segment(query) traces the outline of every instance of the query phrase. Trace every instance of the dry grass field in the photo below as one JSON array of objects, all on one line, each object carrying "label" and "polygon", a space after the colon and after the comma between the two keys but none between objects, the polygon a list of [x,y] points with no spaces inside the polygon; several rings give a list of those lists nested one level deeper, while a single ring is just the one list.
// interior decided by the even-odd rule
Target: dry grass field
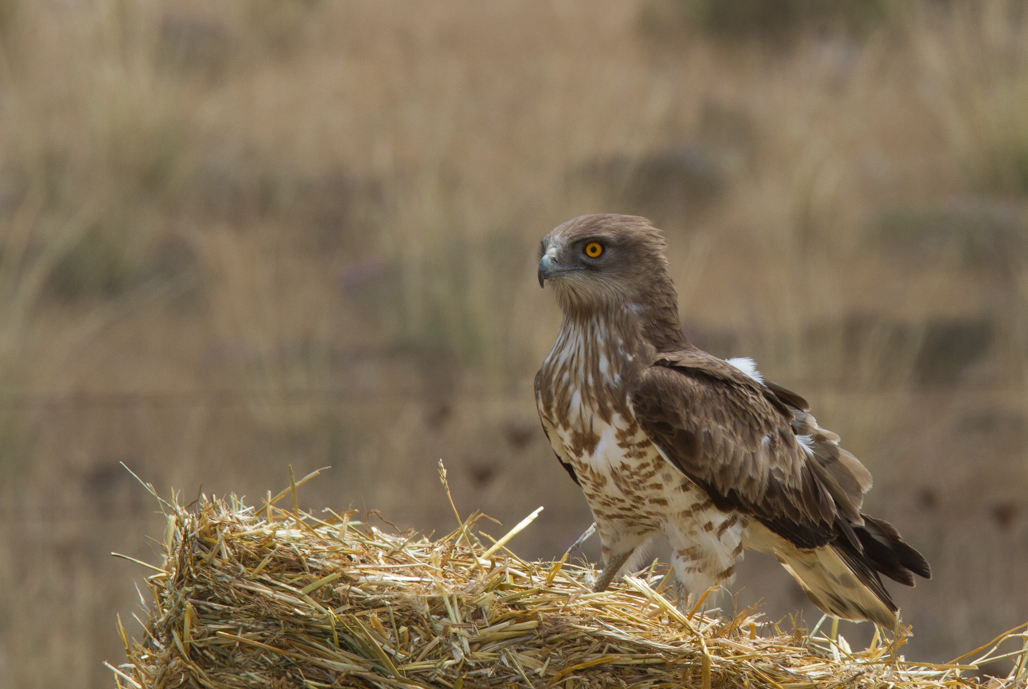
[{"label": "dry grass field", "polygon": [[[318,467],[333,468],[303,489],[304,509],[375,508],[401,528],[451,529],[452,513],[435,475],[443,458],[460,511],[484,510],[508,528],[540,504],[546,510],[512,547],[525,557],[557,558],[591,521],[584,500],[554,460],[536,420],[530,383],[558,328],[557,306],[535,281],[536,243],[553,226],[582,212],[615,211],[646,214],[667,232],[685,329],[698,344],[721,356],[754,356],[765,376],[805,395],[817,414],[876,475],[867,510],[893,521],[933,564],[934,579],[895,595],[914,631],[907,658],[948,661],[1028,618],[1028,117],[1028,7],[1023,3],[847,1],[830,10],[795,0],[766,15],[767,2],[642,0],[381,3],[334,0],[0,0],[0,592],[0,687],[113,686],[102,661],[123,656],[114,620],[140,610],[134,586],[145,572],[109,552],[151,560],[164,525],[155,505],[120,463],[164,491],[246,494],[249,502]],[[738,607],[760,599],[774,620],[800,610],[808,627],[820,617],[776,563],[751,555],[736,587]],[[870,632],[846,623],[841,630],[856,646]]]}]

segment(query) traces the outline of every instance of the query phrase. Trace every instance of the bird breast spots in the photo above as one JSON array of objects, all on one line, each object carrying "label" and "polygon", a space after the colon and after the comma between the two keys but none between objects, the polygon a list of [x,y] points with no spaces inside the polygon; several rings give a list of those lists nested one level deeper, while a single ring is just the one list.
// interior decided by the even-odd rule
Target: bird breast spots
[{"label": "bird breast spots", "polygon": [[[615,437],[618,447],[626,450],[640,445],[649,446],[650,442],[646,436],[640,433],[640,429],[638,424],[631,416],[629,411],[629,420],[624,426],[615,423],[616,430]],[[615,414],[615,421],[619,421],[623,419],[625,415]]]},{"label": "bird breast spots", "polygon": [[697,559],[701,554],[701,549],[699,545],[693,545],[679,549],[676,552],[677,556],[685,560],[690,560]]},{"label": "bird breast spots", "polygon": [[566,444],[568,451],[577,457],[594,454],[601,437],[590,428],[585,430],[572,430],[569,435],[570,443]]},{"label": "bird breast spots", "polygon": [[[701,500],[678,512],[677,516],[679,520],[687,520],[692,518],[696,515],[712,507],[713,503],[707,498]],[[692,489],[690,485],[688,492],[692,492]]]},{"label": "bird breast spots", "polygon": [[727,568],[716,575],[715,578],[718,581],[723,581],[732,578],[734,575],[737,567],[733,564]]},{"label": "bird breast spots", "polygon": [[720,539],[723,535],[725,531],[735,525],[738,521],[738,516],[735,514],[732,514],[721,523],[716,530],[716,536]]}]

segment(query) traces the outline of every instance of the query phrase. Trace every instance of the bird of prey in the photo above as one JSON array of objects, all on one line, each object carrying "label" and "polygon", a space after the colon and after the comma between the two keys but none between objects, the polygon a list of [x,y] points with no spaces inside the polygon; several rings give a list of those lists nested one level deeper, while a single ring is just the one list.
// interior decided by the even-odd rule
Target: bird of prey
[{"label": "bird of prey", "polygon": [[585,494],[601,540],[604,568],[594,588],[602,591],[654,539],[663,535],[669,543],[680,608],[715,585],[729,585],[745,548],[773,554],[821,610],[840,619],[871,620],[893,630],[898,609],[881,582],[880,574],[912,587],[915,574],[930,579],[929,563],[887,522],[861,513],[861,505],[872,482],[868,469],[838,444],[839,436],[818,426],[804,398],[763,378],[750,359],[720,359],[692,345],[681,330],[676,291],[668,272],[664,235],[643,217],[596,214],[577,217],[555,228],[540,243],[539,285],[551,284],[563,316],[560,332],[535,379],[536,400],[543,428],[560,462]]}]

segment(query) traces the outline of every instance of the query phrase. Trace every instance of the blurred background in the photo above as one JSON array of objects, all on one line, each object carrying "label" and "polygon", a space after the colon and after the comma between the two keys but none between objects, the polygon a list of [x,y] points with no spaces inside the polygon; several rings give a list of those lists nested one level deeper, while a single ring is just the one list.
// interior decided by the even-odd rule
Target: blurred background
[{"label": "blurred background", "polygon": [[[891,586],[915,635],[905,650],[908,659],[948,661],[1028,618],[1028,6],[1025,2],[903,2],[896,0],[633,0],[381,3],[334,0],[0,0],[0,687],[114,686],[101,661],[123,659],[114,614],[137,636],[144,568],[110,557],[111,550],[156,563],[164,524],[154,502],[120,464],[169,494],[243,494],[250,505],[316,467],[333,467],[300,490],[305,509],[375,508],[401,528],[446,532],[455,525],[435,468],[442,457],[461,513],[482,510],[504,523],[482,527],[497,537],[540,504],[546,511],[510,545],[525,558],[556,558],[591,522],[583,497],[554,459],[536,420],[531,381],[560,324],[556,305],[535,281],[537,241],[555,225],[582,212],[617,211],[647,215],[666,231],[685,329],[696,343],[720,356],[753,356],[767,377],[808,397],[816,414],[875,473],[866,511],[894,522],[931,561],[936,577],[912,590]],[[808,627],[821,617],[776,562],[751,553],[727,608],[762,600],[772,620],[800,610]],[[859,644],[869,630],[846,623],[841,632]]]}]

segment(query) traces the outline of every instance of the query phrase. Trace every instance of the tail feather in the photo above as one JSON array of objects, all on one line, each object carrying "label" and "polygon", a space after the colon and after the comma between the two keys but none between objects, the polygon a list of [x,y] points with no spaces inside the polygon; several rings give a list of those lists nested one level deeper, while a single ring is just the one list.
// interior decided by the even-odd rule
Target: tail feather
[{"label": "tail feather", "polygon": [[862,545],[865,558],[869,560],[874,569],[900,583],[914,587],[913,573],[930,580],[932,571],[926,559],[916,550],[903,541],[899,532],[888,522],[862,514],[865,526],[854,529]]},{"label": "tail feather", "polygon": [[888,522],[860,513],[864,495],[872,486],[872,476],[854,455],[840,447],[838,435],[820,427],[803,398],[773,383],[764,381],[773,396],[792,416],[792,429],[812,460],[807,464],[832,501],[835,534],[830,542],[818,548],[803,549],[785,540],[773,546],[764,541],[764,549],[772,551],[800,584],[818,607],[830,614],[847,619],[870,619],[889,627],[895,622],[897,608],[881,582],[880,573],[906,586],[914,586],[914,575],[931,578],[930,566],[922,555],[902,540],[898,531]]},{"label": "tail feather", "polygon": [[894,628],[897,621],[897,607],[873,571],[854,562],[842,552],[831,545],[808,550],[792,549],[775,553],[780,563],[788,570],[810,599],[818,608],[832,616],[855,621],[870,620],[887,628]]},{"label": "tail feather", "polygon": [[841,536],[826,546],[810,549],[800,548],[781,539],[772,549],[777,558],[797,581],[815,605],[828,614],[845,619],[856,620],[868,619],[891,629],[896,624],[897,607],[882,582],[880,573],[908,586],[914,586],[914,575],[931,578],[931,570],[925,558],[902,540],[898,531],[886,521],[863,515],[864,525],[851,525],[860,543],[856,544]]}]

